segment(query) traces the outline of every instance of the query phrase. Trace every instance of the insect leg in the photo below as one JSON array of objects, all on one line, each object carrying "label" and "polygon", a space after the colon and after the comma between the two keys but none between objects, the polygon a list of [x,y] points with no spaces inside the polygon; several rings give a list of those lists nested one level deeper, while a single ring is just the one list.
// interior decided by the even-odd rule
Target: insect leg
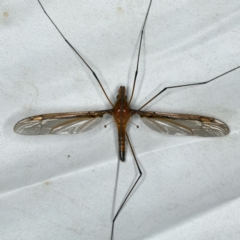
[{"label": "insect leg", "polygon": [[143,35],[145,26],[147,19],[150,9],[152,2],[152,0],[150,0],[149,6],[146,14],[143,26],[141,32],[140,41],[139,50],[138,48],[138,53],[137,64],[135,74],[133,85],[131,96],[129,101],[129,105],[131,103],[133,96],[135,88],[136,81],[138,73],[139,62],[141,49]]},{"label": "insect leg", "polygon": [[40,1],[41,0],[38,0],[39,3],[42,9],[46,15],[49,19],[60,34],[62,37],[66,42],[72,49],[80,58],[92,73],[97,81],[106,97],[111,105],[114,106],[110,99],[109,98],[102,85],[96,74],[93,70],[87,63],[82,56],[78,52],[64,36],[62,33],[50,17],[45,10],[43,6]]},{"label": "insect leg", "polygon": [[113,240],[114,232],[114,225],[117,218],[119,214],[129,197],[132,192],[140,179],[142,176],[142,172],[138,162],[134,151],[132,145],[130,141],[127,132],[126,134],[127,140],[129,144],[135,161],[139,174],[139,175],[134,183],[126,196],[122,202],[114,217],[112,221],[112,227],[111,236],[111,240]]},{"label": "insect leg", "polygon": [[237,67],[226,72],[220,75],[209,80],[204,82],[200,82],[196,83],[188,84],[173,86],[166,87],[164,88],[157,94],[148,101],[137,110],[140,110],[146,106],[148,104],[162,93],[168,89],[177,88],[189,86],[199,85],[206,84],[223,76],[231,72],[236,70],[236,69],[240,68],[240,66]]}]

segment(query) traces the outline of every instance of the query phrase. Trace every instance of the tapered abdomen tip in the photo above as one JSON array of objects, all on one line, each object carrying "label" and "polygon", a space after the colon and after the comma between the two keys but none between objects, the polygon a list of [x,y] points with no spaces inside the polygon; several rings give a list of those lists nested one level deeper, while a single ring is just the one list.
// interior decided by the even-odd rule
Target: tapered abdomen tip
[{"label": "tapered abdomen tip", "polygon": [[121,151],[120,150],[119,155],[121,161],[125,161],[125,151]]}]

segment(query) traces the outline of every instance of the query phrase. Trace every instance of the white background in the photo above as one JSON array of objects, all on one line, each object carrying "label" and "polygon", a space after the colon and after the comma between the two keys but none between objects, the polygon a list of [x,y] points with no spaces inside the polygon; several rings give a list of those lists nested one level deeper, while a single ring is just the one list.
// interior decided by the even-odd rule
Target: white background
[{"label": "white background", "polygon": [[[91,73],[64,41],[43,12],[37,1],[14,1],[4,0],[1,9],[1,41],[1,100],[0,207],[0,239],[5,240],[41,240],[110,239],[111,223],[118,158],[117,133],[114,124],[104,127],[112,119],[106,116],[96,128],[80,135],[21,136],[14,133],[13,128],[16,122],[26,117],[43,113],[94,110],[106,109],[110,106]],[[167,91],[145,109],[167,112],[198,114],[217,118],[227,123],[231,131],[229,136],[218,138],[181,137],[161,135],[146,127],[137,116],[131,120],[139,126],[139,130],[130,123],[128,132],[144,174],[141,182],[121,213],[115,224],[115,240],[119,239],[204,240],[240,239],[240,153],[239,149],[240,131],[240,69],[206,85]],[[137,108],[163,88],[167,86],[199,82],[208,80],[240,65],[240,0],[186,1],[153,1],[143,40],[138,81],[132,107]],[[95,70],[112,101],[116,98],[118,87],[124,84],[130,91],[134,76],[140,32],[148,5],[148,1],[125,0],[121,1],[80,1],[74,0],[46,1],[42,4],[65,36]],[[120,163],[120,167],[115,210],[131,184],[136,173],[131,153],[127,145],[126,163]]]}]

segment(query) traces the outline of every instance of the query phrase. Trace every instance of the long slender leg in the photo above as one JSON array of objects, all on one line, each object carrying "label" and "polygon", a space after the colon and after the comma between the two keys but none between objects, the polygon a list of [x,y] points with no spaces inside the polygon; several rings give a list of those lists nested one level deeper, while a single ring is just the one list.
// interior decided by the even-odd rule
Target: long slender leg
[{"label": "long slender leg", "polygon": [[131,149],[136,165],[139,173],[139,175],[134,183],[126,196],[122,202],[114,217],[112,221],[112,227],[111,236],[111,240],[113,240],[114,234],[114,225],[117,218],[119,214],[129,197],[132,192],[140,179],[142,175],[142,172],[138,162],[134,151],[132,145],[130,141],[127,132],[126,134],[127,140]]},{"label": "long slender leg", "polygon": [[[119,177],[120,161],[120,159],[118,156],[117,168],[115,180],[115,186],[114,190],[113,199],[116,199],[117,194],[117,190]],[[114,213],[114,212],[116,201],[113,201],[112,208],[112,213],[111,218],[113,218],[115,214]]]},{"label": "long slender leg", "polygon": [[137,110],[140,110],[146,106],[148,104],[162,93],[168,89],[177,88],[189,86],[199,85],[206,84],[223,76],[239,68],[240,68],[240,66],[237,67],[226,72],[220,75],[209,80],[204,82],[200,82],[196,83],[188,84],[173,86],[166,87],[164,88],[157,94],[148,101]]},{"label": "long slender leg", "polygon": [[136,81],[138,73],[139,62],[141,49],[142,44],[142,40],[145,26],[147,19],[150,9],[152,2],[152,0],[150,0],[149,6],[146,14],[144,22],[141,33],[140,39],[140,43],[139,47],[138,52],[137,64],[135,74],[133,85],[131,96],[129,101],[129,105],[131,103],[133,96],[135,88]]},{"label": "long slender leg", "polygon": [[62,33],[50,17],[45,10],[43,6],[40,1],[41,0],[38,0],[39,3],[42,9],[46,15],[49,19],[60,34],[62,37],[66,42],[72,49],[80,58],[92,73],[97,81],[106,97],[111,105],[114,106],[110,99],[109,98],[102,85],[96,74],[93,70],[87,63],[84,59],[71,44],[64,36]]}]

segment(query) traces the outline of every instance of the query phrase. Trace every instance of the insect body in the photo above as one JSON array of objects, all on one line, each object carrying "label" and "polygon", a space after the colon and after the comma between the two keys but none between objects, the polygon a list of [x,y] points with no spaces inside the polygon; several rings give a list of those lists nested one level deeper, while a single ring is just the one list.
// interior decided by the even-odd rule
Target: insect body
[{"label": "insect body", "polygon": [[126,128],[128,121],[134,113],[133,112],[130,108],[129,104],[127,100],[125,87],[121,86],[117,97],[117,101],[113,109],[112,113],[118,129],[119,152],[119,156],[120,160],[124,161],[125,159],[125,136]]},{"label": "insect body", "polygon": [[20,121],[15,125],[14,130],[17,134],[30,135],[55,134],[74,134],[90,130],[99,123],[104,114],[111,114],[114,118],[118,129],[119,151],[119,157],[123,162],[125,159],[125,141],[126,127],[129,120],[134,114],[139,114],[145,124],[152,129],[158,132],[173,135],[192,135],[206,137],[218,137],[223,136],[229,133],[229,130],[226,124],[213,118],[195,115],[181,114],[176,114],[155,112],[143,111],[131,109],[125,93],[125,87],[121,86],[119,92],[116,103],[112,109],[99,111],[87,112],[63,113],[49,114],[39,115],[27,118]]},{"label": "insect body", "polygon": [[146,15],[141,33],[136,70],[131,96],[128,101],[126,94],[126,89],[123,85],[119,89],[116,103],[113,104],[106,93],[97,75],[84,59],[68,41],[61,32],[46,12],[39,0],[38,1],[44,12],[56,28],[66,42],[81,59],[92,73],[112,107],[110,109],[97,111],[58,113],[44,114],[26,118],[20,121],[15,125],[14,130],[17,134],[28,135],[61,134],[75,134],[87,131],[99,124],[104,114],[108,114],[112,115],[118,130],[119,154],[119,159],[124,162],[125,158],[125,140],[127,140],[133,154],[139,173],[138,177],[130,189],[116,213],[112,221],[112,229],[111,238],[113,240],[114,224],[122,208],[141,177],[142,173],[127,133],[126,128],[130,118],[135,114],[138,114],[146,125],[153,130],[163,134],[186,136],[215,137],[226,136],[229,132],[229,127],[223,122],[211,117],[187,114],[166,113],[149,111],[144,111],[142,110],[145,106],[156,98],[165,91],[172,88],[177,88],[205,84],[215,80],[226,74],[239,68],[239,66],[214,78],[204,82],[175,86],[171,86],[164,88],[138,109],[132,109],[131,105],[137,77],[142,41],[143,34],[146,22],[152,2],[151,0]]}]

